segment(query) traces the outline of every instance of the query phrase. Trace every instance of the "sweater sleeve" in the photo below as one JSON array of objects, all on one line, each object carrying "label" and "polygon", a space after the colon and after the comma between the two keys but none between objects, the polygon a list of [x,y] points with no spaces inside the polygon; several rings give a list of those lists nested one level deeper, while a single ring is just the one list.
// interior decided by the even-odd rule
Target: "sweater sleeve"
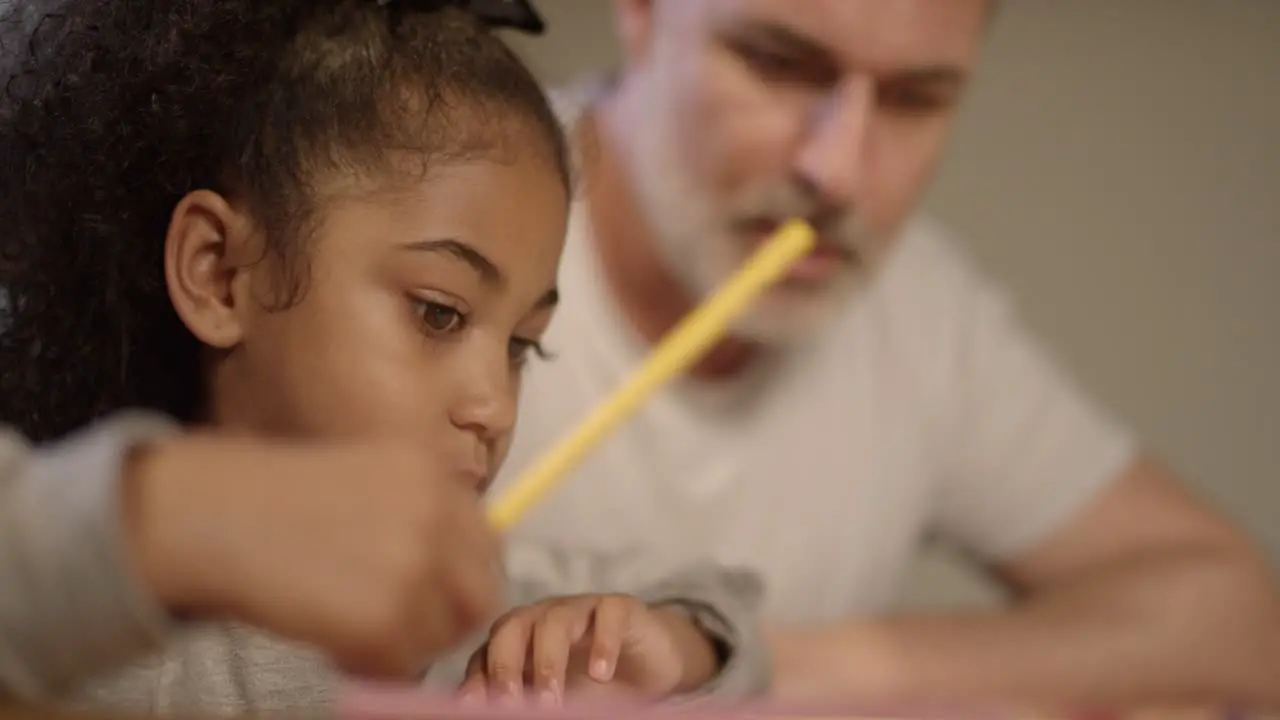
[{"label": "sweater sleeve", "polygon": [[36,447],[10,428],[0,429],[0,699],[41,702],[52,699],[79,682],[157,649],[171,628],[166,611],[143,589],[131,565],[121,525],[119,478],[124,456],[134,445],[176,432],[173,424],[160,417],[133,412],[104,420],[56,444]]}]

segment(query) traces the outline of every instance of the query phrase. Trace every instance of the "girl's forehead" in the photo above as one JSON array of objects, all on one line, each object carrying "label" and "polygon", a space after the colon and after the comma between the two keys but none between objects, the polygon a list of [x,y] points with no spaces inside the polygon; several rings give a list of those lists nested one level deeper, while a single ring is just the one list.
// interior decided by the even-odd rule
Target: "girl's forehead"
[{"label": "girl's forehead", "polygon": [[554,271],[563,243],[568,210],[568,194],[555,167],[533,153],[527,153],[505,159],[480,158],[436,165],[415,183],[396,182],[383,192],[367,192],[336,197],[325,211],[324,234],[329,242],[341,242],[344,252],[365,255],[443,240],[453,240],[475,248],[509,278]]}]

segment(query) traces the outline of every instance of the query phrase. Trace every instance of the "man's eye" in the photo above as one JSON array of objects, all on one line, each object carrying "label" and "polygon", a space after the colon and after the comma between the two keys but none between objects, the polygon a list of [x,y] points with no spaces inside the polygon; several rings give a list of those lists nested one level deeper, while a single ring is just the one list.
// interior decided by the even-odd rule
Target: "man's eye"
[{"label": "man's eye", "polygon": [[742,48],[740,51],[744,59],[761,74],[770,77],[783,77],[797,75],[802,65],[793,58],[783,54],[756,48]]},{"label": "man's eye", "polygon": [[825,87],[838,80],[838,71],[825,59],[801,53],[777,49],[747,41],[735,41],[730,43],[732,50],[750,70],[763,80],[770,83],[791,84],[807,87]]},{"label": "man's eye", "polygon": [[424,300],[417,300],[417,313],[424,327],[431,332],[440,334],[456,332],[461,329],[466,320],[460,311],[452,307],[436,302]]},{"label": "man's eye", "polygon": [[909,87],[885,87],[878,92],[878,100],[885,107],[892,111],[907,114],[929,114],[947,109],[952,103],[948,96],[935,91]]}]

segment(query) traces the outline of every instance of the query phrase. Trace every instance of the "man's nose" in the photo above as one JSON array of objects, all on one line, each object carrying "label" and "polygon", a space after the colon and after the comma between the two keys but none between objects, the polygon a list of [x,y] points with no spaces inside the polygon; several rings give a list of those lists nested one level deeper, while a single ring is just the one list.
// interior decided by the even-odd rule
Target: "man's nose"
[{"label": "man's nose", "polygon": [[796,172],[804,182],[816,191],[824,204],[836,207],[855,206],[863,181],[865,158],[875,99],[874,79],[864,76],[853,76],[838,85],[814,107],[805,138],[796,160]]}]

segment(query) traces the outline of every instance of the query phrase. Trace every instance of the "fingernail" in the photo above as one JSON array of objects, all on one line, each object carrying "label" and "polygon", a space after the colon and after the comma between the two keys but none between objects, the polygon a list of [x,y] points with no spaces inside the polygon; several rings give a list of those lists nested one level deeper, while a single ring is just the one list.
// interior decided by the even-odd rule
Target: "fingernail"
[{"label": "fingernail", "polygon": [[503,685],[502,697],[505,704],[511,705],[519,703],[521,692],[520,684],[514,681],[509,681]]},{"label": "fingernail", "polygon": [[558,703],[558,697],[556,692],[552,689],[543,689],[538,696],[538,704],[545,707],[555,707]]},{"label": "fingernail", "polygon": [[595,680],[602,681],[607,681],[610,676],[610,665],[608,661],[604,659],[597,659],[591,663],[590,673]]}]

